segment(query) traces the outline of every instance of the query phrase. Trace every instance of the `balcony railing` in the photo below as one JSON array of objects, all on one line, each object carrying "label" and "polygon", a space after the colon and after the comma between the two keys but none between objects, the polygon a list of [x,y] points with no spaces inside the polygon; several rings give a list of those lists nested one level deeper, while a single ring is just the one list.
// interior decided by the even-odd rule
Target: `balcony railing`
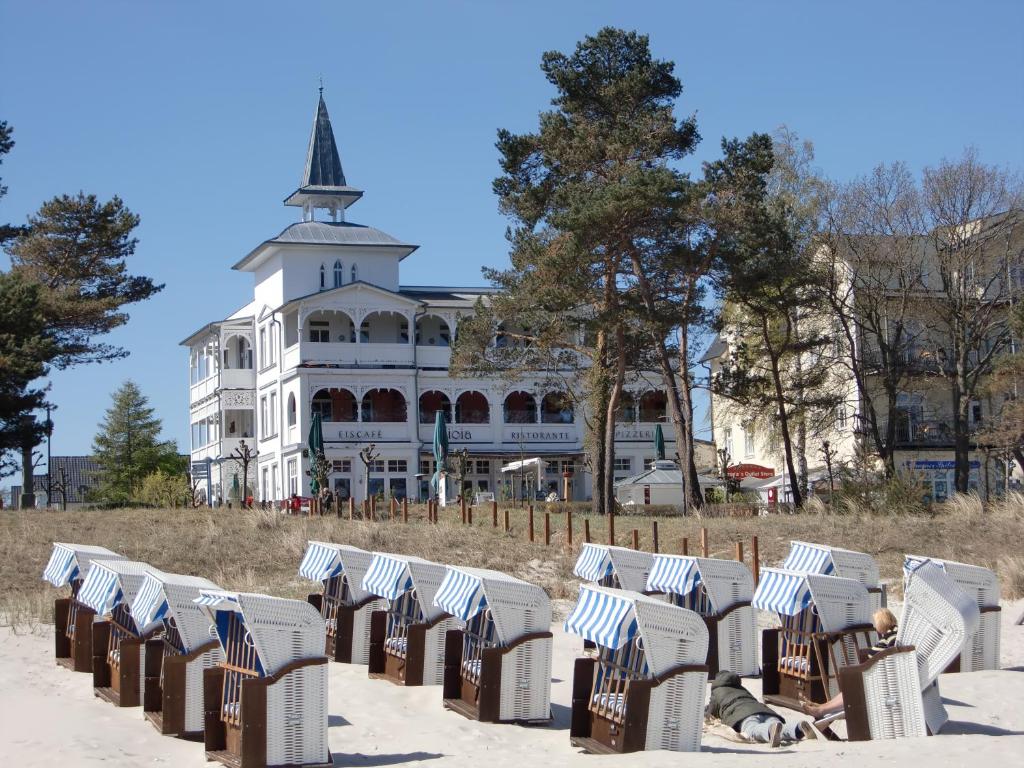
[{"label": "balcony railing", "polygon": [[953,433],[951,424],[945,420],[931,419],[899,423],[896,429],[896,446],[923,445],[937,446],[953,444]]}]

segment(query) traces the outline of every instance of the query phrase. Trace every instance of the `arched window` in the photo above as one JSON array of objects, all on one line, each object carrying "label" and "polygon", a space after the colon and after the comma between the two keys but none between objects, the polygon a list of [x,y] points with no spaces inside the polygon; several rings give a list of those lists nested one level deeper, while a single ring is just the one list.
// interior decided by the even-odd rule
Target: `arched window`
[{"label": "arched window", "polygon": [[333,420],[332,403],[330,393],[326,390],[320,390],[313,397],[311,403],[311,415],[320,414],[322,421],[329,422]]},{"label": "arched window", "polygon": [[643,423],[656,423],[665,419],[667,410],[667,395],[662,391],[654,390],[650,390],[643,393],[639,400],[639,421]]},{"label": "arched window", "polygon": [[356,282],[358,278],[357,264],[353,263],[350,269],[350,282]]},{"label": "arched window", "polygon": [[541,419],[542,423],[554,423],[569,424],[574,422],[574,413],[572,403],[564,393],[556,392],[545,394],[542,400],[541,407]]},{"label": "arched window", "polygon": [[349,390],[342,388],[320,389],[313,397],[311,403],[311,414],[320,413],[323,422],[357,422],[358,404],[354,394]]},{"label": "arched window", "polygon": [[504,423],[537,423],[536,400],[532,394],[521,391],[516,391],[509,394],[505,399],[503,409]]},{"label": "arched window", "polygon": [[401,393],[393,389],[373,389],[364,395],[361,406],[363,422],[405,422],[407,418],[406,400]]},{"label": "arched window", "polygon": [[450,400],[443,392],[435,391],[427,391],[422,394],[419,401],[420,407],[420,424],[432,424],[436,423],[436,413],[442,412],[445,423],[450,423],[452,419],[451,406]]},{"label": "arched window", "polygon": [[337,288],[343,285],[343,266],[341,260],[336,260],[333,269],[333,287]]},{"label": "arched window", "polygon": [[321,264],[319,272],[319,286],[321,290],[326,289],[326,272],[325,265]]},{"label": "arched window", "polygon": [[455,419],[458,424],[488,424],[490,419],[488,399],[479,391],[469,391],[459,395],[456,401],[455,410]]},{"label": "arched window", "polygon": [[296,420],[297,416],[296,409],[296,402],[294,394],[290,393],[288,397],[287,406],[287,425],[290,427],[296,425]]}]

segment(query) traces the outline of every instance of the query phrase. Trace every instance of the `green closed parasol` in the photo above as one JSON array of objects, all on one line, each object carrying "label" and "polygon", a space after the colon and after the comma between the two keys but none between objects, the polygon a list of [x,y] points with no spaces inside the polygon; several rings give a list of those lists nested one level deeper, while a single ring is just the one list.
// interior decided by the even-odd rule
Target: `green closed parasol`
[{"label": "green closed parasol", "polygon": [[657,424],[654,435],[654,443],[656,460],[665,460],[665,443],[662,428],[660,424]]},{"label": "green closed parasol", "polygon": [[[317,458],[324,450],[324,445],[322,423],[322,418],[320,413],[314,413],[312,417],[312,421],[308,437],[308,447],[310,455],[311,467],[314,466]],[[314,472],[311,472],[311,495],[315,496],[320,492],[319,483]]]}]

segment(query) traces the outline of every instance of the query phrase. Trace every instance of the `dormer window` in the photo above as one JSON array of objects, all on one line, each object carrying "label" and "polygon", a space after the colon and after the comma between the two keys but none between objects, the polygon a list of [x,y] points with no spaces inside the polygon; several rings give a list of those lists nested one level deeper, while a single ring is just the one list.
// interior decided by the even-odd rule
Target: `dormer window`
[{"label": "dormer window", "polygon": [[341,287],[343,283],[343,266],[341,260],[336,260],[333,269],[333,287],[336,288]]},{"label": "dormer window", "polygon": [[326,274],[325,265],[321,264],[319,272],[319,286],[320,290],[324,290],[326,287]]},{"label": "dormer window", "polygon": [[350,274],[350,282],[356,282],[358,279],[357,266],[354,262],[351,267]]}]

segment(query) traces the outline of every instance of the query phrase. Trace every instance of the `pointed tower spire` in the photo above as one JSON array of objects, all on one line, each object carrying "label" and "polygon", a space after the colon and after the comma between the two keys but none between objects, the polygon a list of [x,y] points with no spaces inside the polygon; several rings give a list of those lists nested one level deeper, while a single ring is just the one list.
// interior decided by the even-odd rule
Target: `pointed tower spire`
[{"label": "pointed tower spire", "polygon": [[344,218],[344,210],[362,196],[362,191],[347,185],[327,108],[323,98],[321,84],[319,98],[309,142],[300,188],[285,200],[286,205],[303,207],[303,220],[312,220],[316,209],[330,209],[333,219]]}]

